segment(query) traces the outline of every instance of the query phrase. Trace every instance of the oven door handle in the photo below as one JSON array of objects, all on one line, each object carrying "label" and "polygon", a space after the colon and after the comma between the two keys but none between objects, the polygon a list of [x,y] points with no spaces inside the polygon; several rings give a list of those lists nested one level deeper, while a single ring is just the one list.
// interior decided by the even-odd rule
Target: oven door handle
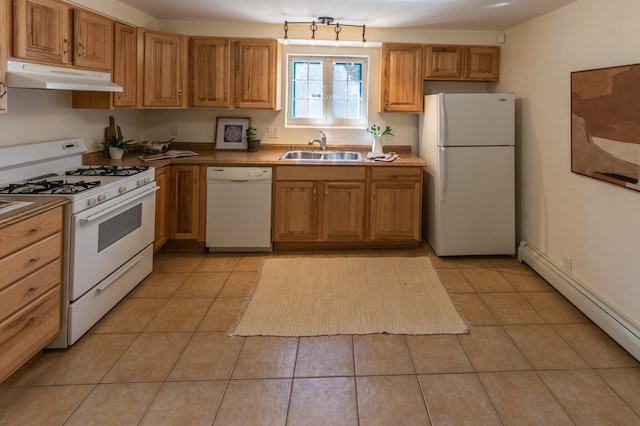
[{"label": "oven door handle", "polygon": [[92,215],[88,216],[85,218],[81,218],[78,220],[82,223],[89,223],[102,217],[121,207],[124,203],[130,203],[136,201],[149,195],[160,189],[157,185],[154,188],[122,201],[112,206]]},{"label": "oven door handle", "polygon": [[96,291],[100,292],[105,290],[122,276],[138,264],[142,259],[144,255],[140,254],[132,259],[126,264],[118,271],[107,278],[103,283],[96,287]]}]

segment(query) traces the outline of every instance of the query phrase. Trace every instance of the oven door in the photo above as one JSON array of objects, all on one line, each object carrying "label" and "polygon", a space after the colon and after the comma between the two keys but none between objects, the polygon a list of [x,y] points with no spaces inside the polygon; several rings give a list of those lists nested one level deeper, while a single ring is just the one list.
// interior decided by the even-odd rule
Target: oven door
[{"label": "oven door", "polygon": [[72,215],[70,227],[70,254],[68,275],[69,279],[69,300],[74,301],[153,242],[155,221],[155,191],[159,188],[153,183],[138,188],[114,199]]}]

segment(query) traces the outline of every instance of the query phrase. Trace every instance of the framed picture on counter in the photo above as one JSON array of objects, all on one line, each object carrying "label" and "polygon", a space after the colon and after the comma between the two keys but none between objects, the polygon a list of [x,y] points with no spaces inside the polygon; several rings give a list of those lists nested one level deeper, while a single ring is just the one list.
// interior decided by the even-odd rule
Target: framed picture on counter
[{"label": "framed picture on counter", "polygon": [[247,142],[245,138],[246,129],[250,126],[250,118],[232,118],[218,117],[216,123],[216,127],[215,150],[247,150]]}]

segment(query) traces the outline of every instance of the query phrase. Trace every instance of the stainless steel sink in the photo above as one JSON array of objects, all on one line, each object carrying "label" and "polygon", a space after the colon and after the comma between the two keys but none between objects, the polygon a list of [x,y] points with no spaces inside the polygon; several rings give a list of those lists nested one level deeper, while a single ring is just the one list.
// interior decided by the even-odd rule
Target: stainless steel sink
[{"label": "stainless steel sink", "polygon": [[314,162],[329,161],[339,161],[343,162],[356,161],[362,161],[362,156],[360,152],[344,151],[299,151],[295,150],[285,152],[280,158],[280,160],[316,161]]}]

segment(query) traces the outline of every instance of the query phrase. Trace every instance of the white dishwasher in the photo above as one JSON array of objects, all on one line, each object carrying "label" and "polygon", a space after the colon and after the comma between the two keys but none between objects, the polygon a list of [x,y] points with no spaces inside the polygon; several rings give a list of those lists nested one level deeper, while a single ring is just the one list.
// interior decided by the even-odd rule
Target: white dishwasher
[{"label": "white dishwasher", "polygon": [[271,230],[272,168],[266,167],[207,167],[206,232],[206,246],[209,251],[272,251]]}]

